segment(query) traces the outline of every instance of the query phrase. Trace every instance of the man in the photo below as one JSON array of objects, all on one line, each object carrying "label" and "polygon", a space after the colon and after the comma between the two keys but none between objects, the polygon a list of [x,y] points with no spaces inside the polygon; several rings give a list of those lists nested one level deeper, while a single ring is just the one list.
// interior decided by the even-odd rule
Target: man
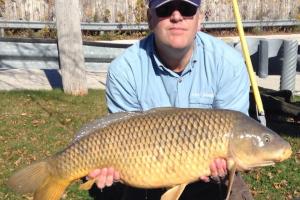
[{"label": "man", "polygon": [[[109,112],[146,110],[157,107],[184,107],[207,108],[220,108],[237,110],[248,114],[249,100],[249,81],[244,62],[240,54],[220,40],[200,32],[201,18],[199,9],[201,0],[149,0],[148,21],[152,34],[130,47],[121,55],[112,62],[107,75],[106,94]],[[130,193],[120,185],[110,187],[114,181],[119,179],[120,175],[112,168],[95,170],[89,174],[89,178],[97,178],[96,184],[99,188],[103,188],[102,199],[138,199],[158,199],[163,192],[162,190],[149,191],[129,189]],[[199,177],[200,181],[187,187],[181,199],[196,199],[200,197],[204,199],[219,199],[220,196],[224,197],[226,190],[222,195],[218,191],[218,184],[206,177]],[[240,177],[236,176],[231,199],[252,199],[249,191]],[[212,177],[224,177],[227,171],[225,159],[217,158],[210,166]],[[106,191],[115,194],[108,197]],[[117,191],[123,193],[117,195]]]}]

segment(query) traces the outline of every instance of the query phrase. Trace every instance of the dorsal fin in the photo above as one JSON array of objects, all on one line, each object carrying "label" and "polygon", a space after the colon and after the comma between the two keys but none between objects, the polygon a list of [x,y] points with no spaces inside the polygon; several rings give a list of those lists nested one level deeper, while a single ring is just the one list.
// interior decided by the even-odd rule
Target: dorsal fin
[{"label": "dorsal fin", "polygon": [[141,115],[142,114],[152,112],[150,113],[155,113],[159,111],[166,110],[170,110],[175,108],[171,107],[159,107],[157,108],[153,108],[147,111],[140,111],[122,112],[114,113],[108,114],[108,115],[95,120],[85,125],[76,133],[74,138],[71,144],[77,141],[83,137],[88,135],[98,129],[103,128],[107,126],[112,123],[116,122],[129,118],[133,116]]},{"label": "dorsal fin", "polygon": [[116,122],[129,118],[133,116],[139,115],[144,112],[136,111],[134,112],[121,112],[109,114],[108,115],[101,118],[95,120],[91,122],[86,124],[76,133],[74,138],[72,142],[70,143],[73,143],[88,135],[98,129],[104,128],[112,123]]},{"label": "dorsal fin", "polygon": [[145,112],[151,113],[154,113],[163,111],[174,110],[174,107],[155,107],[157,108],[153,108]]}]

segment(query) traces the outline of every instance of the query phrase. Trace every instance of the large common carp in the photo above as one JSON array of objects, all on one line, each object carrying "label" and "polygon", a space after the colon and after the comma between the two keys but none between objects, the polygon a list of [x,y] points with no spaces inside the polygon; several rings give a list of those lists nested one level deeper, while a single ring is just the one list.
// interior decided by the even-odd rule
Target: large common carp
[{"label": "large common carp", "polygon": [[21,193],[34,193],[34,200],[56,200],[60,198],[67,187],[75,180],[85,176],[95,168],[113,167],[120,172],[122,182],[135,187],[146,188],[171,187],[162,197],[162,199],[178,199],[187,184],[199,179],[199,177],[210,175],[210,163],[216,158],[226,158],[231,178],[235,169],[246,170],[256,167],[271,165],[289,158],[292,152],[290,144],[285,141],[277,134],[245,115],[239,112],[227,110],[199,109],[169,108],[163,108],[142,112],[128,112],[112,114],[88,125],[80,131],[79,136],[63,151],[44,160],[35,163],[15,173],[8,182],[11,188]]}]

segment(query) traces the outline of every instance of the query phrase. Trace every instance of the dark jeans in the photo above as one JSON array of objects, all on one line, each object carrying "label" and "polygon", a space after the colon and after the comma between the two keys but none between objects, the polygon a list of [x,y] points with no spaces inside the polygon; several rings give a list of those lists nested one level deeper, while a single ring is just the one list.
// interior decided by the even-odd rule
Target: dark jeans
[{"label": "dark jeans", "polygon": [[[101,190],[94,186],[89,192],[91,197],[92,197],[96,200],[160,200],[161,195],[167,190],[163,189],[140,189],[127,186],[120,183],[115,183],[112,187],[108,187]],[[225,199],[227,192],[227,188],[226,184],[222,183],[217,183],[213,181],[206,183],[199,181],[194,183],[189,184],[185,189],[180,198],[180,200],[197,200],[201,199],[206,200],[216,200]],[[244,182],[239,174],[235,178],[232,190],[230,197],[231,200],[254,200],[247,186]]]}]

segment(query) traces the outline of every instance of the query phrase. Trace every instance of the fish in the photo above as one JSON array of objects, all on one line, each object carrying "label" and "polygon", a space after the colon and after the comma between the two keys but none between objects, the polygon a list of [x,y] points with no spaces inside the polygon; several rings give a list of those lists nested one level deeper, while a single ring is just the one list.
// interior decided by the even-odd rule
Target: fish
[{"label": "fish", "polygon": [[[292,155],[291,145],[277,134],[248,116],[238,111],[219,109],[181,108],[157,108],[146,111],[136,112],[123,112],[110,114],[86,125],[77,133],[75,139],[63,150],[51,156],[36,162],[14,173],[8,180],[8,186],[19,193],[33,193],[35,200],[59,200],[68,186],[73,182],[85,176],[90,172],[98,168],[112,167],[120,173],[121,182],[134,187],[143,188],[170,188],[161,196],[161,200],[177,200],[188,184],[198,180],[202,176],[210,176],[210,165],[215,158],[222,158],[226,160],[229,173],[228,199],[235,171],[247,171],[257,167],[269,166],[287,159]],[[92,179],[81,185],[82,189],[89,189],[96,180]]]}]

